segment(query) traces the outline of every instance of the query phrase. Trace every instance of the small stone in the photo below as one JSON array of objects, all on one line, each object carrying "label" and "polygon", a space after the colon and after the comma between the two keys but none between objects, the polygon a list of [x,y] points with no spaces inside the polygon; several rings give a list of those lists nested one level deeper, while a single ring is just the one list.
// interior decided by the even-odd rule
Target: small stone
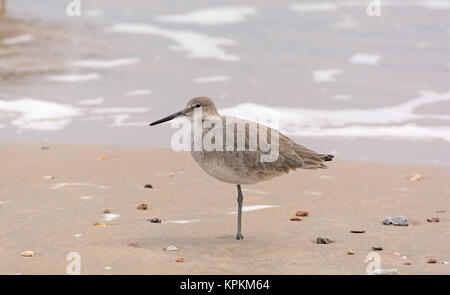
[{"label": "small stone", "polygon": [[105,155],[101,155],[97,158],[100,160],[106,160],[107,158],[107,156]]},{"label": "small stone", "polygon": [[447,211],[443,210],[437,210],[434,212],[439,213],[444,213]]},{"label": "small stone", "polygon": [[406,265],[411,265],[411,263],[409,262],[406,262],[402,264]]},{"label": "small stone", "polygon": [[153,218],[151,219],[147,219],[148,222],[153,223],[159,223],[163,222],[159,219],[157,218]]},{"label": "small stone", "polygon": [[291,221],[302,221],[302,218],[298,216],[293,216],[295,217],[291,217],[290,220]]},{"label": "small stone", "polygon": [[407,256],[403,256],[400,258],[406,260],[408,257]]},{"label": "small stone", "polygon": [[135,247],[139,247],[140,245],[140,243],[138,242],[131,242],[127,244],[128,246]]},{"label": "small stone", "polygon": [[307,211],[297,211],[296,213],[296,217],[297,216],[305,217],[309,215],[309,212]]},{"label": "small stone", "polygon": [[164,249],[167,251],[175,251],[179,249],[175,246],[171,245],[166,248]]},{"label": "small stone", "polygon": [[110,208],[108,208],[102,212],[105,214],[111,214],[111,212],[112,212]]},{"label": "small stone", "polygon": [[150,184],[147,184],[143,187],[146,188],[152,188],[154,187]]},{"label": "small stone", "polygon": [[352,230],[349,232],[354,233],[365,233],[365,230]]},{"label": "small stone", "polygon": [[427,218],[427,222],[440,222],[440,218],[438,217],[434,217],[430,218]]},{"label": "small stone", "polygon": [[75,238],[79,238],[82,237],[82,234],[78,233],[74,235]]},{"label": "small stone", "polygon": [[51,148],[48,146],[41,146],[41,149],[44,150],[48,150]]},{"label": "small stone", "polygon": [[167,175],[170,177],[173,177],[175,174],[175,172],[171,172]]},{"label": "small stone", "polygon": [[20,255],[24,257],[30,257],[34,256],[34,252],[32,251],[27,250],[27,251],[22,252]]},{"label": "small stone", "polygon": [[384,220],[383,219],[383,224],[386,225],[406,226],[410,225],[409,224],[409,222],[408,217],[404,216],[392,216],[394,217],[389,217]]},{"label": "small stone", "polygon": [[105,223],[101,222],[99,223],[95,223],[92,225],[100,227],[104,227],[107,225]]},{"label": "small stone", "polygon": [[437,262],[437,260],[433,258],[432,258],[428,260],[427,263],[432,264],[438,263]]},{"label": "small stone", "polygon": [[106,266],[102,268],[105,270],[111,270],[111,267],[110,266]]},{"label": "small stone", "polygon": [[143,203],[137,206],[138,211],[139,210],[147,210],[148,209],[148,205],[144,203]]},{"label": "small stone", "polygon": [[176,262],[183,263],[184,261],[184,259],[182,258],[177,258],[179,259],[175,260]]},{"label": "small stone", "polygon": [[418,175],[417,173],[409,177],[409,180],[412,181],[418,181],[424,179],[424,177],[419,174]]},{"label": "small stone", "polygon": [[393,255],[400,257],[402,255],[400,253],[396,252],[394,252]]},{"label": "small stone", "polygon": [[449,261],[445,260],[441,262],[444,264],[447,265],[449,264]]},{"label": "small stone", "polygon": [[44,176],[44,179],[48,180],[55,179],[55,177],[53,176]]},{"label": "small stone", "polygon": [[383,249],[383,247],[379,246],[372,246],[372,250],[375,251],[382,251]]},{"label": "small stone", "polygon": [[329,244],[333,241],[329,240],[331,239],[325,238],[318,237],[316,240],[316,243],[319,244]]},{"label": "small stone", "polygon": [[347,255],[354,255],[354,251],[350,249],[347,251]]}]

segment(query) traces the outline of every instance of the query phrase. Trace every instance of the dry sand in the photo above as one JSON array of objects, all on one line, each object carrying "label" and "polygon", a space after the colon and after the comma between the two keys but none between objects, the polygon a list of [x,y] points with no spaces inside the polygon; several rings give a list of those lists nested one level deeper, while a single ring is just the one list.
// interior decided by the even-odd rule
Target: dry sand
[{"label": "dry sand", "polygon": [[[81,257],[81,274],[365,274],[367,264],[364,260],[373,246],[382,246],[384,250],[380,252],[382,269],[398,269],[401,274],[450,274],[450,265],[442,263],[450,259],[449,194],[450,169],[446,167],[397,165],[342,162],[338,159],[330,165],[330,169],[318,171],[296,171],[277,179],[251,186],[244,186],[244,206],[267,205],[279,206],[244,213],[243,222],[244,241],[235,240],[236,215],[225,214],[236,210],[236,187],[212,179],[196,165],[188,153],[177,153],[167,150],[143,148],[92,146],[52,146],[46,151],[38,145],[11,145],[1,147],[0,190],[0,274],[66,274],[66,254],[77,251]],[[386,216],[407,215],[412,223],[407,227],[384,226],[380,223]],[[297,223],[289,220],[299,210],[309,211],[310,215]],[[120,217],[111,221],[104,221],[102,213],[107,208]],[[318,237],[326,237],[336,241],[332,244],[319,245],[312,242]],[[55,189],[54,185],[62,183],[85,183],[99,186],[66,186]],[[409,181],[408,176],[418,172],[426,178],[419,181]],[[36,254],[32,257],[21,257],[20,253],[28,249]],[[150,224],[146,220],[156,217],[162,219],[162,224]],[[191,223],[163,223],[171,220],[198,220]],[[440,216],[440,223],[427,223],[426,218]],[[161,249],[174,244],[179,250],[167,252]],[[149,205],[148,210],[136,210],[141,202]],[[436,258],[437,264],[427,264],[429,258]],[[98,222],[105,222],[105,227],[93,226]],[[347,249],[352,249],[356,254],[347,256]],[[349,230],[366,230],[356,235]],[[174,261],[181,257],[185,258],[183,264]],[[153,184],[153,189],[144,188],[144,184]],[[79,199],[87,195],[91,199]],[[128,245],[136,242],[138,247]],[[53,175],[55,179],[44,179]]]}]

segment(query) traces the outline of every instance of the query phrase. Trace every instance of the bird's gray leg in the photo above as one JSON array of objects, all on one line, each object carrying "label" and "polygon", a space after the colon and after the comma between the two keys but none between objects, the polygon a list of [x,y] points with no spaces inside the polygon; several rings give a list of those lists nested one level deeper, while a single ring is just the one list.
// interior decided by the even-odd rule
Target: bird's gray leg
[{"label": "bird's gray leg", "polygon": [[241,187],[238,183],[237,187],[238,195],[237,199],[238,205],[238,215],[237,226],[237,230],[236,239],[240,240],[244,238],[242,234],[241,233],[241,227],[242,213],[242,209],[243,197],[241,189]]}]

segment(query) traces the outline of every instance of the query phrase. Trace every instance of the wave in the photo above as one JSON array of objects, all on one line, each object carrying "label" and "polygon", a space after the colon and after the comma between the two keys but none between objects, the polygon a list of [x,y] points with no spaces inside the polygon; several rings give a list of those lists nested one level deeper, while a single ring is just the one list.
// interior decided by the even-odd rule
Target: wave
[{"label": "wave", "polygon": [[222,114],[255,121],[272,126],[289,135],[311,137],[396,137],[416,139],[432,138],[450,141],[450,126],[424,126],[411,122],[417,120],[432,119],[446,121],[450,121],[450,115],[428,114],[420,114],[415,111],[419,107],[439,102],[450,100],[450,92],[438,93],[430,91],[420,91],[420,96],[401,104],[385,107],[366,109],[323,110],[300,108],[274,108],[252,103],[241,104],[234,107],[222,109]]}]

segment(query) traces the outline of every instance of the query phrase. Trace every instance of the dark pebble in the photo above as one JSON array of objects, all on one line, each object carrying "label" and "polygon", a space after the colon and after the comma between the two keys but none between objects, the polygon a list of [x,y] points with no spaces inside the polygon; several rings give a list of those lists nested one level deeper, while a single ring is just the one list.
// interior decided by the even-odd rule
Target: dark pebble
[{"label": "dark pebble", "polygon": [[143,187],[146,188],[152,188],[154,187],[150,184],[147,184]]},{"label": "dark pebble", "polygon": [[325,238],[318,237],[316,241],[317,244],[329,244],[333,241],[329,240],[331,239]]},{"label": "dark pebble", "polygon": [[161,220],[157,218],[152,218],[154,219],[147,219],[148,222],[153,223],[161,223],[162,221]]}]

